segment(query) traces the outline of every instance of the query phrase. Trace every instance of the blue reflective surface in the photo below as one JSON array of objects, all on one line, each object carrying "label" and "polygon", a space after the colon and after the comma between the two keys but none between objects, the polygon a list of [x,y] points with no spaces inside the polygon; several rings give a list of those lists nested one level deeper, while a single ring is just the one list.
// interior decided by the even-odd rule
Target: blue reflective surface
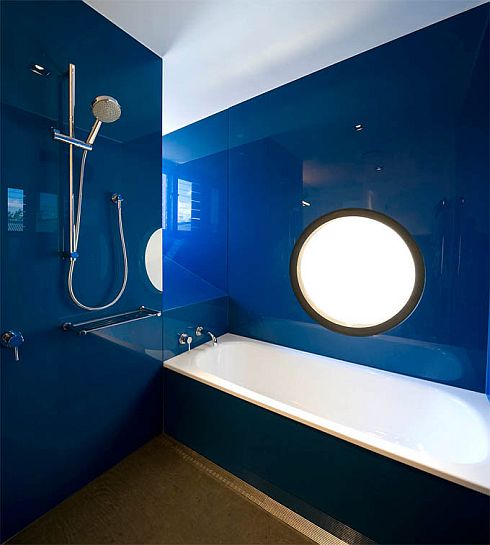
[{"label": "blue reflective surface", "polygon": [[163,137],[164,163],[164,200],[163,205],[164,227],[164,308],[169,309],[196,302],[226,295],[227,291],[228,153],[228,119],[226,115],[219,114],[184,129]]},{"label": "blue reflective surface", "polygon": [[[178,335],[183,332],[192,333],[196,326],[201,325],[218,335],[228,331],[227,267],[228,249],[228,115],[224,112],[163,137],[164,162],[163,233],[164,262],[163,267],[164,347],[166,359],[172,357],[186,349],[178,343]],[[209,337],[195,338],[193,346],[206,342]]]},{"label": "blue reflective surface", "polygon": [[[481,6],[274,90],[165,137],[166,173],[200,183],[200,188],[215,188],[221,203],[228,203],[228,224],[224,210],[218,223],[196,230],[168,232],[164,238],[166,260],[164,301],[172,308],[227,293],[230,297],[229,326],[232,332],[291,347],[479,391],[485,391],[489,282],[488,91],[488,6]],[[427,271],[426,286],[420,305],[404,323],[384,334],[368,338],[352,338],[328,331],[306,315],[294,296],[289,279],[289,260],[294,244],[306,225],[332,210],[350,207],[368,208],[387,214],[406,227],[421,248]],[[226,252],[226,224],[228,228],[228,248]],[[202,205],[211,207],[209,198]]]},{"label": "blue reflective surface", "polygon": [[[313,352],[480,391],[485,390],[488,306],[489,248],[488,97],[488,6],[483,6],[360,55],[230,109],[229,203],[229,264],[230,330],[236,333]],[[306,226],[320,216],[337,209],[352,207],[368,208],[385,213],[404,225],[416,240],[424,256],[427,272],[426,288],[418,308],[404,323],[384,334],[369,338],[353,338],[330,332],[312,321],[301,308],[291,289],[288,274],[289,259],[295,241]]]},{"label": "blue reflective surface", "polygon": [[[210,341],[210,338],[206,331],[211,331],[216,337],[228,332],[228,297],[221,297],[195,303],[164,311],[164,358],[167,360],[188,350],[188,346],[179,344],[178,339],[181,333],[186,333],[194,339],[190,348],[194,348]],[[201,326],[205,328],[205,332],[200,337],[195,335],[196,326]]]},{"label": "blue reflective surface", "polygon": [[[110,328],[100,335],[81,337],[61,331],[60,325],[67,320],[76,322],[135,309],[141,305],[161,309],[161,294],[153,288],[145,272],[144,255],[147,239],[161,224],[161,60],[82,2],[1,2],[2,35],[1,174],[1,329],[20,329],[26,341],[20,350],[21,361],[17,365],[9,351],[1,349],[2,396],[1,401],[2,541],[162,430],[161,361],[154,356],[162,352],[161,320],[150,319],[134,325],[130,334],[125,329]],[[116,96],[122,107],[122,118],[112,125],[104,124],[87,161],[79,253],[74,283],[76,293],[84,303],[99,304],[110,299],[121,284],[122,268],[115,209],[109,198],[115,191],[124,194],[123,213],[129,260],[129,279],[126,292],[114,308],[91,314],[76,307],[68,297],[66,285],[67,263],[59,257],[65,249],[68,207],[68,147],[51,139],[51,126],[67,131],[67,65],[71,62],[77,67],[76,134],[84,139],[93,122],[89,104],[96,95],[105,94]],[[23,192],[23,218],[11,218],[20,201],[8,188]],[[47,67],[52,74],[41,78],[28,68],[35,62]]]},{"label": "blue reflective surface", "polygon": [[[165,429],[173,437],[319,526],[344,538],[346,534],[334,524],[331,517],[380,544],[464,544],[488,543],[490,497],[378,454],[270,411],[170,370],[165,369]],[[349,529],[349,543],[367,543],[364,539],[356,539]]]}]

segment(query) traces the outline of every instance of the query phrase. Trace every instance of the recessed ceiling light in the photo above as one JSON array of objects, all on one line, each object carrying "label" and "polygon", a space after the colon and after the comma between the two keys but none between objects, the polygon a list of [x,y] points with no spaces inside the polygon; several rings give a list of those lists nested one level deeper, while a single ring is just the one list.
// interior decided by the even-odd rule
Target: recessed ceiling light
[{"label": "recessed ceiling light", "polygon": [[51,72],[45,67],[39,64],[35,63],[31,65],[30,65],[29,69],[34,73],[38,75],[43,76],[45,77],[50,75]]}]

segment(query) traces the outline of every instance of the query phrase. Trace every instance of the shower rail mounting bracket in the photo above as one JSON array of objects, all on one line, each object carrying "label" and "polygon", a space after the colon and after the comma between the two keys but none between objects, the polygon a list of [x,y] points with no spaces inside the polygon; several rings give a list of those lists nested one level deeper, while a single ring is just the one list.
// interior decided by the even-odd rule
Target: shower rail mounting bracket
[{"label": "shower rail mounting bracket", "polygon": [[60,141],[74,146],[88,151],[91,151],[93,148],[91,144],[65,134],[61,133],[59,129],[53,128],[52,131],[54,141]]}]

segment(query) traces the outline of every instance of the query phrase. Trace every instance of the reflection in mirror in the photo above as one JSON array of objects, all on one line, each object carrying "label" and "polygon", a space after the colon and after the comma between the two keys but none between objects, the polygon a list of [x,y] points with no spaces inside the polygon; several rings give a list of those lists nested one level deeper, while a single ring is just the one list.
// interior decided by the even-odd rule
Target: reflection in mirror
[{"label": "reflection in mirror", "polygon": [[154,231],[147,243],[145,254],[145,264],[147,273],[150,280],[153,285],[157,290],[162,291],[162,231],[162,227]]},{"label": "reflection in mirror", "polygon": [[369,210],[359,209],[346,209],[334,212],[318,219],[305,230],[296,244],[291,261],[291,279],[295,293],[304,309],[321,324],[335,331],[352,335],[371,335],[390,329],[405,320],[417,306],[423,291],[425,273],[422,257],[416,243],[403,227],[387,216]]},{"label": "reflection in mirror", "polygon": [[189,231],[194,230],[199,226],[200,216],[200,198],[201,200],[199,185],[198,183],[178,178],[177,181],[177,231]]},{"label": "reflection in mirror", "polygon": [[24,230],[24,189],[12,188],[9,187],[7,196],[8,200],[8,231],[15,231],[20,232]]},{"label": "reflection in mirror", "polygon": [[54,193],[47,193],[41,192],[39,195],[39,209],[36,218],[36,232],[55,232],[58,224],[58,196]]}]

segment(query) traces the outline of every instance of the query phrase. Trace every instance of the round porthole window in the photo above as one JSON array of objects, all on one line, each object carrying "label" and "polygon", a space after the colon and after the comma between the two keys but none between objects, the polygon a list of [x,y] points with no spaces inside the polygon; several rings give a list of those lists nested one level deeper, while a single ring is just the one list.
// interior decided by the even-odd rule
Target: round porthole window
[{"label": "round porthole window", "polygon": [[394,220],[383,214],[365,209],[344,209],[322,216],[307,227],[296,243],[290,260],[290,273],[293,289],[301,305],[308,314],[324,326],[334,331],[350,335],[363,336],[376,334],[391,329],[407,318],[416,307],[421,297],[425,282],[425,268],[420,250],[408,231]]},{"label": "round porthole window", "polygon": [[145,263],[147,274],[152,284],[157,290],[162,291],[162,262],[163,258],[162,255],[163,251],[162,246],[162,229],[160,228],[153,232],[147,243],[145,254]]}]

